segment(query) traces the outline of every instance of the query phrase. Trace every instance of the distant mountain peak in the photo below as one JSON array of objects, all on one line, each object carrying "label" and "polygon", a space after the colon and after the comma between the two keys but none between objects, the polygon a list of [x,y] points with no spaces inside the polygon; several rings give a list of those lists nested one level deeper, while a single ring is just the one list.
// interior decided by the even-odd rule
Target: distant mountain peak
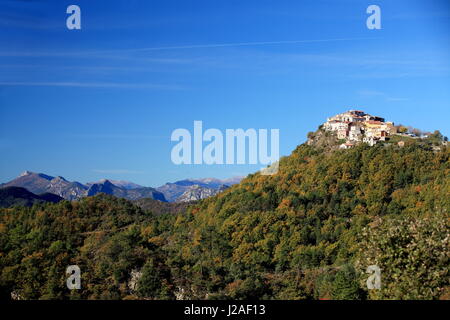
[{"label": "distant mountain peak", "polygon": [[150,198],[162,201],[166,201],[164,195],[153,188],[148,187],[144,187],[128,189],[124,187],[117,185],[111,181],[107,179],[103,179],[96,183],[90,184],[89,188],[87,191],[87,196],[93,196],[99,193],[103,193],[113,195],[117,197],[124,198],[131,200],[135,200],[143,198]]},{"label": "distant mountain peak", "polygon": [[23,172],[15,179],[30,177],[39,177],[47,180],[51,180],[55,178],[54,177],[41,173],[32,172],[32,171],[27,170]]},{"label": "distant mountain peak", "polygon": [[23,172],[18,176],[21,177],[27,176],[33,174],[33,172],[27,170]]},{"label": "distant mountain peak", "polygon": [[102,179],[96,182],[87,184],[90,187],[88,188],[97,187],[120,187],[118,186],[117,186],[109,180],[107,179]]},{"label": "distant mountain peak", "polygon": [[114,185],[119,187],[124,188],[128,190],[134,189],[143,188],[144,186],[128,181],[121,180],[101,179],[100,181],[87,183],[86,185],[89,186],[96,184],[103,184],[107,181],[108,181]]},{"label": "distant mountain peak", "polygon": [[55,194],[68,200],[74,200],[84,196],[86,187],[82,185],[72,183],[66,180],[62,176],[55,177],[40,173],[31,172],[27,170],[18,177],[2,185],[2,187],[7,187],[12,186],[25,188],[30,192],[35,194],[50,193]]}]

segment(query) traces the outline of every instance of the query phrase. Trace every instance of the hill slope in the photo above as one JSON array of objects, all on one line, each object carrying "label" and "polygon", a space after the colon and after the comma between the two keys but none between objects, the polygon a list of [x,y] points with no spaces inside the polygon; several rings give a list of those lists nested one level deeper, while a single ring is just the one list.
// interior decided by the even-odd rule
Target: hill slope
[{"label": "hill slope", "polygon": [[[358,146],[352,149],[327,152],[317,146],[300,145],[290,156],[281,159],[279,173],[273,176],[250,175],[239,184],[189,207],[188,212],[174,215],[154,215],[144,211],[128,201],[103,194],[74,201],[29,208],[0,209],[0,295],[21,297],[26,299],[51,298],[117,299],[126,298],[175,299],[229,299],[446,299],[450,297],[448,269],[450,252],[449,236],[450,186],[450,150],[444,146],[438,152],[427,144],[412,142],[401,148],[394,145]],[[70,293],[65,286],[65,268],[71,264],[80,265],[84,274],[82,290]],[[367,290],[365,269],[370,265],[378,265],[382,271],[382,290]]]},{"label": "hill slope", "polygon": [[[414,142],[402,148],[394,144],[370,146],[361,145],[352,149],[327,152],[318,147],[301,145],[288,157],[281,159],[279,173],[273,176],[251,175],[239,184],[194,206],[188,217],[179,217],[177,222],[180,226],[186,224],[185,228],[178,228],[174,234],[180,253],[177,257],[183,261],[189,283],[184,286],[187,297],[200,298],[214,295],[218,297],[249,298],[255,297],[284,299],[309,298],[361,299],[366,297],[423,299],[444,296],[449,293],[448,266],[450,253],[449,243],[450,173],[449,149],[444,147],[437,153],[430,144]],[[365,269],[372,264],[381,266],[384,278],[391,281],[379,293],[367,292]],[[378,249],[386,240],[389,245],[382,252]],[[434,232],[411,233],[414,228]],[[397,234],[394,230],[397,225],[405,225]],[[404,255],[400,261],[396,261],[398,254]]]},{"label": "hill slope", "polygon": [[42,203],[49,202],[56,203],[65,199],[54,194],[46,193],[39,195],[30,192],[24,188],[18,187],[7,187],[3,188],[0,188],[0,207],[9,207],[17,205],[22,206],[31,206],[36,203]]},{"label": "hill slope", "polygon": [[181,214],[185,212],[189,206],[196,202],[165,202],[156,200],[149,198],[140,199],[134,200],[131,202],[146,211],[151,212],[156,215],[163,215],[168,214],[172,215]]}]

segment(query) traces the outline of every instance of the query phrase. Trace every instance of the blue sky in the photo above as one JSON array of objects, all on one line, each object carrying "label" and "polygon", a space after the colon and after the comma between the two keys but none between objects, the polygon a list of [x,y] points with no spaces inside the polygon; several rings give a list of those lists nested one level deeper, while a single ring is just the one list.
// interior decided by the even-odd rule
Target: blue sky
[{"label": "blue sky", "polygon": [[[297,1],[132,1],[23,1],[0,0],[0,182],[6,182],[26,169],[85,182],[104,178],[129,180],[151,187],[189,177],[213,177],[224,178],[256,171],[260,166],[241,165],[225,166],[173,165],[169,153],[175,144],[169,140],[172,130],[179,128],[193,129],[193,120],[202,120],[205,128],[257,128],[280,128],[280,154],[287,155],[329,116],[355,107],[396,122],[428,130],[438,129],[449,137],[450,101],[450,6],[448,1],[429,0],[367,1],[359,0]],[[82,30],[67,30],[66,25],[66,7],[72,4],[80,5],[82,14]],[[382,30],[368,30],[366,8],[372,4],[380,5]]]}]

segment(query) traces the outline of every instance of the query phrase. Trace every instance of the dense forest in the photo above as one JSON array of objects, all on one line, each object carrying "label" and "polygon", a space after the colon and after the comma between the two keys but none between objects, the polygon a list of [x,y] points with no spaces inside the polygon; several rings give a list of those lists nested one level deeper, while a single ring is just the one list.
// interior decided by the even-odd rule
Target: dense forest
[{"label": "dense forest", "polygon": [[[289,156],[281,159],[278,174],[271,176],[251,174],[240,183],[215,196],[190,205],[180,213],[174,212],[163,214],[142,208],[127,200],[101,195],[73,201],[0,209],[0,293],[2,299],[151,299],[450,299],[449,267],[450,150],[442,145],[438,151],[432,142],[409,141],[402,148],[395,143],[368,146],[363,144],[347,150],[327,151],[320,147],[302,144]],[[65,269],[70,265],[78,265],[81,270],[81,290],[67,290]],[[368,290],[366,267],[376,264],[381,270],[381,289]]]}]

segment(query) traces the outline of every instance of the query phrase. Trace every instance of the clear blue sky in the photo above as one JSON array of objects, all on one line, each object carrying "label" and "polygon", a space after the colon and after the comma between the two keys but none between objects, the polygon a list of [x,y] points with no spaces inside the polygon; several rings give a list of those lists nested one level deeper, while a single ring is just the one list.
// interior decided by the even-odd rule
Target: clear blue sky
[{"label": "clear blue sky", "polygon": [[[170,134],[176,128],[192,128],[194,120],[202,120],[206,128],[280,128],[280,154],[287,155],[328,117],[352,107],[425,130],[439,130],[449,137],[450,100],[450,2],[434,0],[359,1],[353,0],[266,1],[262,0],[182,1],[102,1],[98,0],[48,1],[10,1],[0,0],[0,182],[8,181],[26,169],[85,182],[105,178],[130,180],[147,186],[157,186],[169,181],[192,177],[228,177],[256,171],[260,166],[175,166],[170,159]],[[72,32],[66,28],[66,7],[71,4],[80,5],[82,12],[82,30]],[[382,30],[366,29],[366,9],[371,3],[381,6]],[[282,42],[263,45],[257,42]]]}]

